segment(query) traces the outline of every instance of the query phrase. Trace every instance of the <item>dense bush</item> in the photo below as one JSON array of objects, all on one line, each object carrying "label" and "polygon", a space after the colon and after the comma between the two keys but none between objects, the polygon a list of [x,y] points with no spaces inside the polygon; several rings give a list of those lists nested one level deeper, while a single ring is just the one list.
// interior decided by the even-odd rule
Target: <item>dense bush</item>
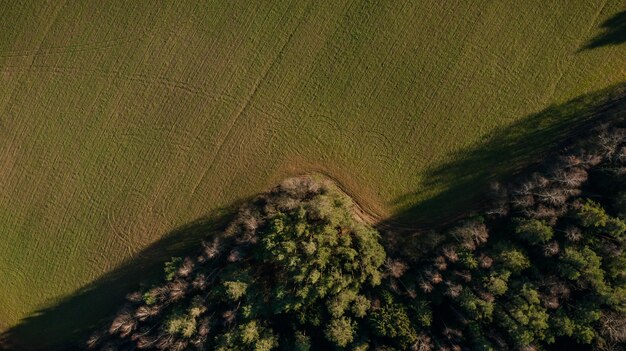
[{"label": "dense bush", "polygon": [[[626,345],[626,200],[626,130],[604,127],[593,137],[546,161],[541,170],[507,186],[494,186],[496,207],[461,221],[440,232],[427,255],[386,257],[377,231],[353,217],[349,201],[332,187],[304,178],[291,179],[243,208],[224,234],[204,244],[198,257],[174,258],[165,265],[165,277],[161,285],[129,295],[129,304],[121,309],[107,330],[93,335],[88,346],[101,349],[207,350],[323,350],[548,350],[575,349],[622,350]],[[407,252],[390,246],[388,252]]]},{"label": "dense bush", "polygon": [[[289,180],[244,208],[222,236],[204,244],[202,254],[195,258],[174,258],[165,264],[165,283],[142,293],[132,294],[131,303],[120,312],[108,332],[116,338],[94,335],[89,345],[123,349],[135,346],[142,349],[181,350],[188,348],[226,350],[268,350],[278,347],[301,350],[353,346],[368,342],[373,327],[370,318],[374,291],[381,283],[385,253],[376,230],[354,219],[348,201],[336,191],[305,178]],[[390,335],[381,334],[388,339],[407,338],[403,333]]]}]

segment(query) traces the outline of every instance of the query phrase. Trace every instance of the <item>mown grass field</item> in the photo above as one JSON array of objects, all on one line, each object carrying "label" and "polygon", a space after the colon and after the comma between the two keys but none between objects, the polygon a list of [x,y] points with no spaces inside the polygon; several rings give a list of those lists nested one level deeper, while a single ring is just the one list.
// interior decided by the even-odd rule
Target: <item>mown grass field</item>
[{"label": "mown grass field", "polygon": [[[306,172],[322,172],[337,180],[365,209],[382,219],[405,212],[458,186],[456,176],[432,182],[433,170],[455,159],[459,153],[487,141],[489,137],[551,106],[626,81],[626,45],[610,42],[595,46],[587,44],[608,29],[601,26],[626,8],[625,0],[595,1],[334,1],[312,2],[304,1],[131,1],[0,1],[0,330],[18,324],[20,320],[54,303],[113,269],[177,227],[272,186],[285,177]],[[421,208],[419,216],[403,216],[404,223],[444,216],[482,192],[486,183],[479,179],[472,187],[454,192],[447,202]]]}]

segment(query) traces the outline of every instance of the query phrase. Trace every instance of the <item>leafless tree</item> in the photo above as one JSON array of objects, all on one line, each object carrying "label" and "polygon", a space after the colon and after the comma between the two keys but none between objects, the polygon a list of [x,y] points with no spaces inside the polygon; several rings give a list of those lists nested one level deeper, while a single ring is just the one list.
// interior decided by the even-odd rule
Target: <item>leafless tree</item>
[{"label": "leafless tree", "polygon": [[578,242],[581,238],[582,240],[582,234],[581,230],[577,227],[571,226],[564,230],[564,232],[565,236],[568,240],[574,242]]},{"label": "leafless tree", "polygon": [[177,275],[181,277],[186,277],[190,275],[194,268],[195,264],[189,257],[186,257],[183,261],[183,262],[180,266],[177,271]]},{"label": "leafless tree", "polygon": [[133,292],[132,292],[126,295],[126,300],[134,304],[142,302],[142,300],[143,296],[142,296],[141,292],[137,291]]},{"label": "leafless tree", "polygon": [[553,175],[553,181],[554,181],[568,187],[577,188],[581,186],[588,178],[588,174],[586,170],[580,167],[574,167],[567,170],[557,170]]},{"label": "leafless tree", "polygon": [[444,256],[437,256],[434,260],[433,266],[434,265],[438,271],[443,271],[447,269],[447,264]]},{"label": "leafless tree", "polygon": [[388,258],[385,262],[385,267],[387,274],[394,278],[400,278],[408,269],[409,268],[407,264],[403,261],[399,259],[394,259]]},{"label": "leafless tree", "polygon": [[481,254],[479,260],[479,264],[481,268],[486,269],[490,268],[491,267],[493,263],[493,259],[490,257],[484,254]]},{"label": "leafless tree", "polygon": [[602,313],[600,321],[602,334],[609,338],[612,341],[620,343],[626,342],[626,315],[617,312],[611,311],[606,311]]},{"label": "leafless tree", "polygon": [[473,241],[477,244],[475,245],[481,245],[487,241],[489,236],[487,229],[487,227],[482,223],[477,222],[473,222],[473,224],[467,227],[468,232]]},{"label": "leafless tree", "polygon": [[186,340],[176,340],[170,347],[168,350],[173,351],[182,351],[186,349],[189,344],[190,343]]},{"label": "leafless tree", "polygon": [[541,202],[546,203],[553,206],[559,206],[564,204],[568,200],[568,195],[563,191],[559,188],[547,188],[535,194]]},{"label": "leafless tree", "polygon": [[556,297],[560,299],[568,299],[571,291],[567,283],[561,280],[555,276],[550,276],[542,279],[541,281],[541,285],[544,286],[547,291],[547,295]]},{"label": "leafless tree", "polygon": [[216,238],[210,243],[203,242],[202,244],[203,248],[203,254],[207,260],[211,260],[214,258],[221,252],[222,248],[222,244],[220,238]]},{"label": "leafless tree", "polygon": [[485,301],[486,301],[491,303],[495,301],[495,297],[492,293],[482,290],[478,292],[478,296]]},{"label": "leafless tree", "polygon": [[459,284],[455,284],[447,280],[446,284],[446,288],[445,295],[446,295],[452,298],[456,298],[459,297],[463,289],[463,286]]},{"label": "leafless tree", "polygon": [[526,195],[517,195],[513,196],[511,202],[514,207],[518,209],[528,208],[534,206],[535,202],[535,197],[529,194],[524,194]]},{"label": "leafless tree", "polygon": [[439,272],[435,272],[430,275],[430,280],[434,285],[441,283],[443,280],[442,276]]},{"label": "leafless tree", "polygon": [[112,322],[109,328],[109,334],[118,334],[122,337],[126,337],[136,328],[137,322],[132,314],[126,309],[124,309],[118,313],[118,314]]},{"label": "leafless tree", "polygon": [[612,128],[614,129],[604,131],[598,135],[597,140],[597,144],[600,149],[601,155],[609,159],[613,159],[620,143],[624,142],[626,138],[626,130],[619,128]]},{"label": "leafless tree", "polygon": [[235,320],[236,316],[236,310],[232,309],[230,309],[223,312],[222,317],[224,321],[225,324],[230,324]]},{"label": "leafless tree", "polygon": [[430,281],[424,280],[420,280],[418,284],[419,288],[425,293],[429,293],[432,292],[433,288],[434,288]]},{"label": "leafless tree", "polygon": [[424,333],[420,333],[417,337],[416,342],[411,346],[410,350],[413,351],[431,351],[433,347],[433,344],[431,339],[428,335]]},{"label": "leafless tree", "polygon": [[229,254],[228,253],[227,261],[230,262],[236,262],[240,261],[243,257],[243,255],[240,249],[238,248],[234,248],[236,249],[231,250]]},{"label": "leafless tree", "polygon": [[160,312],[161,306],[159,305],[154,305],[150,306],[144,305],[145,306],[140,306],[135,312],[135,317],[140,321],[144,321],[149,318],[158,315]]},{"label": "leafless tree", "polygon": [[546,244],[543,249],[545,257],[546,256],[552,256],[556,255],[560,252],[560,248],[558,242],[554,241],[551,242]]},{"label": "leafless tree", "polygon": [[196,276],[192,282],[192,287],[197,290],[204,291],[208,287],[208,283],[206,275],[202,273],[201,273],[197,275]]},{"label": "leafless tree", "polygon": [[169,283],[168,282],[169,297],[171,301],[176,301],[182,299],[185,295],[187,291],[188,283],[185,281],[178,279],[177,279],[173,281]]},{"label": "leafless tree", "polygon": [[588,153],[586,153],[581,156],[581,162],[584,166],[585,168],[589,168],[594,167],[598,165],[602,162],[602,158],[600,155]]},{"label": "leafless tree", "polygon": [[447,246],[442,249],[443,254],[448,261],[452,263],[457,262],[459,258],[455,248],[451,246]]},{"label": "leafless tree", "polygon": [[147,349],[152,348],[156,344],[158,340],[157,336],[153,335],[142,335],[137,339],[136,344],[137,348],[142,349]]},{"label": "leafless tree", "polygon": [[101,331],[97,331],[97,332],[92,333],[86,342],[86,345],[88,349],[93,349],[98,346],[104,337],[103,333]]},{"label": "leafless tree", "polygon": [[542,299],[543,306],[547,308],[548,309],[557,309],[560,305],[559,299],[555,296],[546,295],[541,297]]},{"label": "leafless tree", "polygon": [[516,196],[523,196],[532,195],[537,185],[530,181],[526,181],[513,190],[513,194]]},{"label": "leafless tree", "polygon": [[171,334],[167,333],[162,333],[164,334],[160,335],[155,344],[155,347],[160,350],[171,350],[171,348],[175,341],[175,337]]}]

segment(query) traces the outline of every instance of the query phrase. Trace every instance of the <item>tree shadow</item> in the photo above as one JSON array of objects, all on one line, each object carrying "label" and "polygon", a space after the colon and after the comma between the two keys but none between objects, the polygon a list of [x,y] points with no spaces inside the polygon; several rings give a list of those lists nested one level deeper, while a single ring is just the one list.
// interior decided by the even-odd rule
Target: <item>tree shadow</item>
[{"label": "tree shadow", "polygon": [[626,10],[625,10],[616,14],[601,24],[601,28],[603,28],[603,32],[591,39],[580,51],[593,49],[605,46],[618,45],[626,42]]},{"label": "tree shadow", "polygon": [[[559,105],[553,105],[512,125],[496,130],[482,143],[472,148],[450,155],[450,161],[428,171],[422,188],[427,190],[407,194],[395,200],[396,205],[410,202],[418,203],[386,221],[386,226],[391,228],[395,225],[419,224],[419,227],[438,227],[468,214],[466,209],[479,210],[484,205],[490,182],[505,180],[523,170],[528,170],[541,161],[550,153],[572,144],[578,138],[582,138],[590,128],[603,122],[618,118],[626,118],[626,82],[593,93],[584,95]],[[439,193],[420,202],[427,193],[428,189],[446,189]]]},{"label": "tree shadow", "polygon": [[[451,155],[451,161],[428,171],[425,178],[424,188],[447,189],[437,195],[420,202],[378,225],[383,230],[404,224],[414,229],[418,223],[422,227],[438,227],[466,214],[463,209],[478,210],[484,199],[490,180],[502,180],[538,163],[549,153],[558,150],[585,135],[591,126],[617,118],[626,118],[626,82],[591,94],[584,95],[560,105],[551,106],[512,125],[495,131],[486,141],[470,149]],[[211,235],[218,235],[235,213],[240,204],[249,199],[245,199],[228,207],[220,209],[183,227],[177,228],[121,266],[60,301],[55,305],[41,310],[0,335],[0,350],[3,342],[9,350],[79,350],[88,333],[110,319],[121,304],[126,294],[139,288],[140,284],[158,280],[162,275],[163,262],[174,256],[183,256],[196,251],[198,242]],[[424,194],[418,191],[396,199],[397,204],[423,198]],[[404,241],[419,242],[413,235],[407,235]]]},{"label": "tree shadow", "polygon": [[43,350],[77,350],[84,349],[84,343],[90,332],[108,322],[123,303],[126,294],[137,289],[141,286],[156,282],[162,277],[164,262],[175,256],[184,256],[198,251],[198,243],[203,239],[220,233],[231,219],[241,201],[231,207],[215,210],[211,214],[176,229],[148,247],[113,271],[108,273],[69,296],[64,298],[55,305],[41,310],[23,320],[19,324],[0,334],[0,350]]}]

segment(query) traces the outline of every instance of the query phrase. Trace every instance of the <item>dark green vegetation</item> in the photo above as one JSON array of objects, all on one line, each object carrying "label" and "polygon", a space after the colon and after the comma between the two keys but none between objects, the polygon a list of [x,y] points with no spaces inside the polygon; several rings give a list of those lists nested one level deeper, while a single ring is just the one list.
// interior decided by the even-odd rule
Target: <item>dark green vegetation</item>
[{"label": "dark green vegetation", "polygon": [[[319,171],[333,178],[377,222],[389,218],[416,226],[437,223],[473,206],[491,177],[502,178],[536,157],[579,123],[581,114],[546,114],[573,100],[625,81],[626,45],[620,44],[625,0],[566,0],[413,0],[409,1],[337,0],[129,0],[1,0],[0,15],[0,332],[7,331],[25,344],[43,345],[52,339],[66,340],[77,330],[96,321],[80,319],[84,307],[101,312],[118,299],[123,278],[145,273],[156,261],[186,254],[169,248],[194,244],[184,226],[277,185],[282,179]],[[524,156],[495,164],[491,146],[516,150],[511,142],[524,146]],[[480,150],[470,168],[444,167],[449,164],[461,164],[468,150]],[[504,137],[512,128],[519,132],[513,141]],[[544,119],[559,128],[545,128]],[[178,238],[165,238],[173,230]]]},{"label": "dark green vegetation", "polygon": [[[288,180],[272,192],[257,199],[251,205],[244,207],[222,236],[204,244],[202,254],[195,258],[174,258],[165,265],[165,284],[130,296],[135,305],[120,312],[109,329],[109,333],[133,338],[138,347],[180,351],[191,345],[201,348],[225,350],[240,349],[269,350],[279,346],[303,350],[322,341],[326,345],[346,346],[359,339],[360,331],[369,327],[370,297],[365,294],[380,285],[385,254],[377,231],[353,218],[346,199],[326,186],[321,186],[307,178]],[[101,338],[90,340],[93,344]]]},{"label": "dark green vegetation", "polygon": [[622,350],[626,345],[626,145],[623,110],[616,113],[619,124],[599,126],[585,139],[549,158],[532,173],[506,185],[494,184],[491,190],[491,206],[485,211],[468,217],[443,230],[446,235],[431,233],[422,238],[418,247],[407,242],[386,240],[386,254],[376,230],[356,219],[347,198],[330,185],[317,183],[308,178],[291,179],[243,208],[222,235],[203,244],[199,255],[173,259],[165,265],[165,281],[129,295],[128,302],[107,329],[90,337],[88,346],[95,349],[204,350],[406,350],[557,350],[568,349]]}]

